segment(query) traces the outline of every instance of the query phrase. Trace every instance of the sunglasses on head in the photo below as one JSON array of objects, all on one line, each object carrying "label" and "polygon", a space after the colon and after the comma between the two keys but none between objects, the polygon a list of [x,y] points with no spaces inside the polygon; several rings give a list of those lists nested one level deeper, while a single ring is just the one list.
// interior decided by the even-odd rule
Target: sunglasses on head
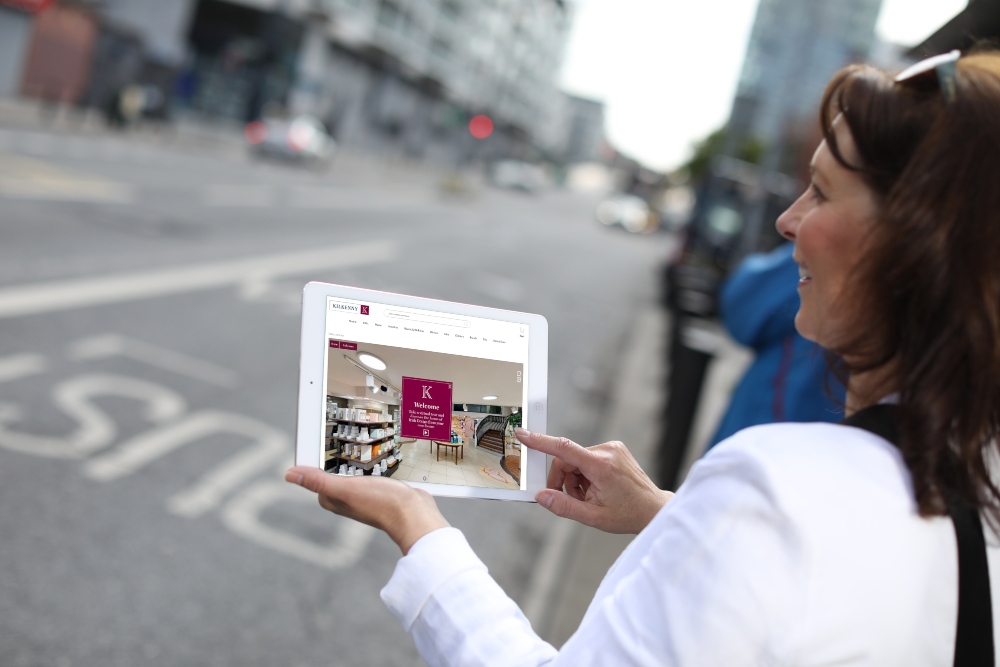
[{"label": "sunglasses on head", "polygon": [[895,82],[910,85],[932,85],[936,83],[946,103],[950,104],[954,101],[956,93],[956,65],[961,55],[960,50],[954,50],[948,53],[930,57],[909,67],[895,77]]}]

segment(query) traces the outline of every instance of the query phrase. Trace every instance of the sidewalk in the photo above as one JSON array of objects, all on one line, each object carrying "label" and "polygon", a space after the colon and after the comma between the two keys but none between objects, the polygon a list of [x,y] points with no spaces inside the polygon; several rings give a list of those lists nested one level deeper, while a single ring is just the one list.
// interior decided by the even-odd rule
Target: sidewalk
[{"label": "sidewalk", "polygon": [[[558,648],[575,632],[607,571],[634,537],[630,535],[613,535],[569,521],[561,521],[544,546],[530,588],[534,592],[524,605],[524,612],[540,636]],[[597,441],[622,440],[643,468],[652,469],[659,439],[664,401],[667,339],[670,333],[669,316],[657,303],[646,303],[630,330],[614,382],[612,400]],[[682,472],[682,478],[701,455],[728,402],[732,390],[750,359],[749,353],[725,337],[719,337],[715,358],[709,367]]]}]

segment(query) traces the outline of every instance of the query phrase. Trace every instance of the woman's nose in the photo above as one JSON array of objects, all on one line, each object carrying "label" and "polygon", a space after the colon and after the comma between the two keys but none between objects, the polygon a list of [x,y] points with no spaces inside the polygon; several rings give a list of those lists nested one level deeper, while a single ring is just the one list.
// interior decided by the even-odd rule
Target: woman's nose
[{"label": "woman's nose", "polygon": [[802,201],[802,196],[779,216],[775,224],[777,230],[781,236],[788,240],[793,241],[795,240],[798,223],[800,219],[799,205]]}]

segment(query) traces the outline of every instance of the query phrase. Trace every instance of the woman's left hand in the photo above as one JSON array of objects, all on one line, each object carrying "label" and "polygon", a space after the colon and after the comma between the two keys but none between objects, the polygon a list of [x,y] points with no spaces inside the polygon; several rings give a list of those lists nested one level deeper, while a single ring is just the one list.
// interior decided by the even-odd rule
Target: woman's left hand
[{"label": "woman's left hand", "polygon": [[324,509],[385,531],[406,555],[414,543],[426,534],[449,525],[440,512],[432,496],[423,490],[415,489],[404,483],[384,477],[331,475],[319,469],[306,466],[297,466],[286,471],[285,480],[299,485],[318,494],[319,503]]}]

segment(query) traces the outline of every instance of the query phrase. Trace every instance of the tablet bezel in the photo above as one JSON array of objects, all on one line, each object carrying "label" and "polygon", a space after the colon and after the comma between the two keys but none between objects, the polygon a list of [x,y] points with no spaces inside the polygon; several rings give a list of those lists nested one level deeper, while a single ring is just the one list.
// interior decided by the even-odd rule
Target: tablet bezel
[{"label": "tablet bezel", "polygon": [[[370,301],[374,303],[525,324],[529,326],[528,355],[526,379],[527,403],[522,408],[523,426],[532,432],[545,433],[547,424],[548,324],[544,316],[526,313],[319,282],[310,282],[303,288],[296,446],[295,464],[323,468],[324,430],[326,397],[322,395],[326,368],[326,311],[327,297]],[[482,498],[504,500],[534,501],[535,494],[546,486],[546,454],[522,447],[522,469],[527,477],[525,490],[514,490],[402,481],[436,496]]]}]

